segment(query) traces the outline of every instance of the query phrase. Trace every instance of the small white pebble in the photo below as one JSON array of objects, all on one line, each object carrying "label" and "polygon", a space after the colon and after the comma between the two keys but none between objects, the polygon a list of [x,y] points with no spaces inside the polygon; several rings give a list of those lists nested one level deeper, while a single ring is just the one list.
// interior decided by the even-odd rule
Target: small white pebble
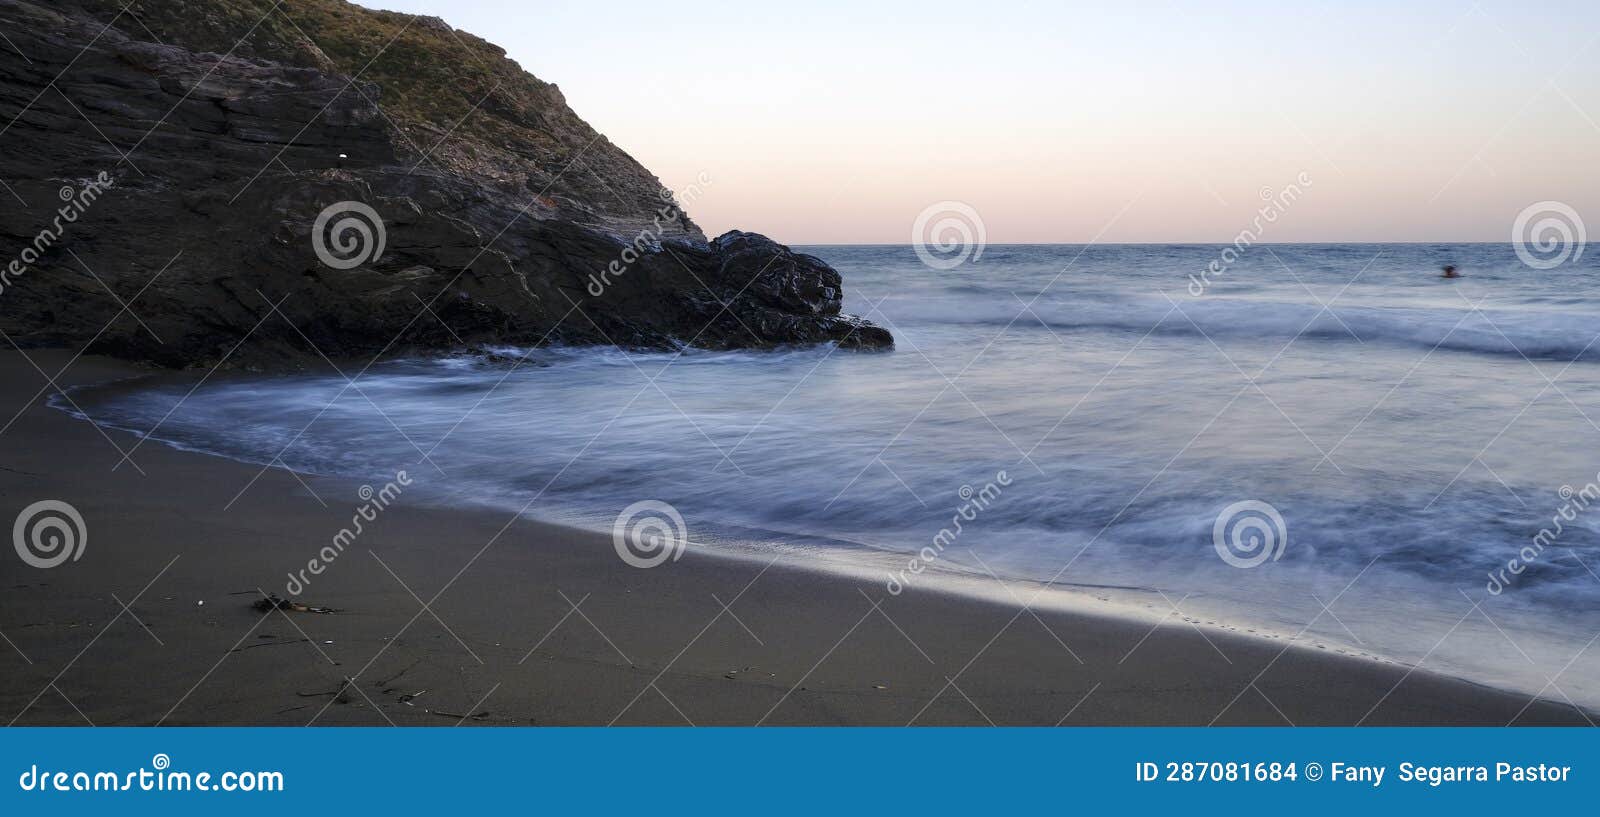
[{"label": "small white pebble", "polygon": [[197,601],[197,606],[202,606],[205,604],[204,600],[201,600]]}]

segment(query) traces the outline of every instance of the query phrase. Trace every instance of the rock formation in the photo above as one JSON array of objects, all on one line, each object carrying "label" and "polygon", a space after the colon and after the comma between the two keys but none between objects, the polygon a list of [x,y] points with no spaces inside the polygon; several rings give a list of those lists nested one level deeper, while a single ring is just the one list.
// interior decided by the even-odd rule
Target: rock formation
[{"label": "rock formation", "polygon": [[852,348],[886,348],[893,342],[886,330],[840,312],[841,277],[825,263],[754,234],[733,232],[709,242],[652,174],[572,113],[557,88],[525,73],[497,47],[431,18],[368,10],[339,0],[92,0],[0,0],[0,273],[0,330],[17,346],[63,346],[171,366],[292,366],[310,361],[450,350],[482,344],[614,344],[631,347],[758,347],[829,342]]}]

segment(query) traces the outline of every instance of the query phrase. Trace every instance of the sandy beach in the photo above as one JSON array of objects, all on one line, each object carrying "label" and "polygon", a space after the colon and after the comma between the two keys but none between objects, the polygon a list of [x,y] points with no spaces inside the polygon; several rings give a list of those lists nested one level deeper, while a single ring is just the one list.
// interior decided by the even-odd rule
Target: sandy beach
[{"label": "sandy beach", "polygon": [[[81,559],[52,569],[32,568],[8,551],[0,615],[0,713],[12,724],[487,725],[615,725],[1584,724],[1587,718],[1571,705],[1495,690],[1430,673],[1171,622],[1157,626],[1126,618],[1038,611],[913,587],[893,598],[879,584],[778,564],[715,557],[692,550],[679,561],[646,571],[622,564],[606,537],[486,510],[424,507],[401,496],[296,599],[336,613],[252,609],[351,521],[360,484],[251,466],[102,430],[47,405],[46,381],[72,358],[65,352],[0,355],[0,413],[13,420],[0,437],[0,496],[8,519],[39,499],[65,500],[81,513],[89,533]],[[103,359],[79,358],[58,381],[64,387],[138,375],[141,371]]]}]

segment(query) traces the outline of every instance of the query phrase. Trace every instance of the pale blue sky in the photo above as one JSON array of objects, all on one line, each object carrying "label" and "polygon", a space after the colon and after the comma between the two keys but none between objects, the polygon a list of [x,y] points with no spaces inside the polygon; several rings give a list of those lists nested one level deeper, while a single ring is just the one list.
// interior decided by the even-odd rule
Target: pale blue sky
[{"label": "pale blue sky", "polygon": [[963,200],[981,213],[991,242],[1228,241],[1250,221],[1262,188],[1281,189],[1304,171],[1314,184],[1262,241],[1507,240],[1517,211],[1538,200],[1563,200],[1600,231],[1600,3],[1467,2],[1294,4],[1263,2],[1081,4],[912,2],[511,2],[507,0],[361,0],[365,5],[435,15],[504,47],[524,68],[561,88],[579,114],[676,188],[705,172],[713,181],[689,211],[711,234],[733,227],[762,231],[789,243],[905,243],[917,213],[937,200]]}]

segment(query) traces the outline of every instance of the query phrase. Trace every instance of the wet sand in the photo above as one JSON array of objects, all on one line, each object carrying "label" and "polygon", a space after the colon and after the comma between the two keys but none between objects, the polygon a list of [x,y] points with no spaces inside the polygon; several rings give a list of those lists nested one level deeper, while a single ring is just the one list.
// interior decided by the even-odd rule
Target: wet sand
[{"label": "wet sand", "polygon": [[[289,473],[178,450],[92,425],[47,406],[46,380],[72,359],[70,352],[0,354],[0,423],[15,418],[0,434],[0,520],[7,524],[36,500],[65,500],[80,512],[88,531],[82,558],[48,570],[30,567],[9,547],[0,562],[0,717],[14,724],[527,725],[895,725],[1588,724],[1585,714],[1567,704],[1484,687],[1428,672],[1192,626],[1175,616],[1159,626],[1124,616],[1038,611],[914,586],[888,597],[881,584],[777,563],[717,557],[691,549],[681,560],[645,570],[623,564],[608,537],[479,508],[429,508],[402,494],[310,583],[296,601],[337,609],[331,614],[251,608],[264,592],[283,594],[287,577],[328,545],[362,504],[358,482]],[[80,357],[58,380],[63,387],[140,374],[119,362]]]}]

